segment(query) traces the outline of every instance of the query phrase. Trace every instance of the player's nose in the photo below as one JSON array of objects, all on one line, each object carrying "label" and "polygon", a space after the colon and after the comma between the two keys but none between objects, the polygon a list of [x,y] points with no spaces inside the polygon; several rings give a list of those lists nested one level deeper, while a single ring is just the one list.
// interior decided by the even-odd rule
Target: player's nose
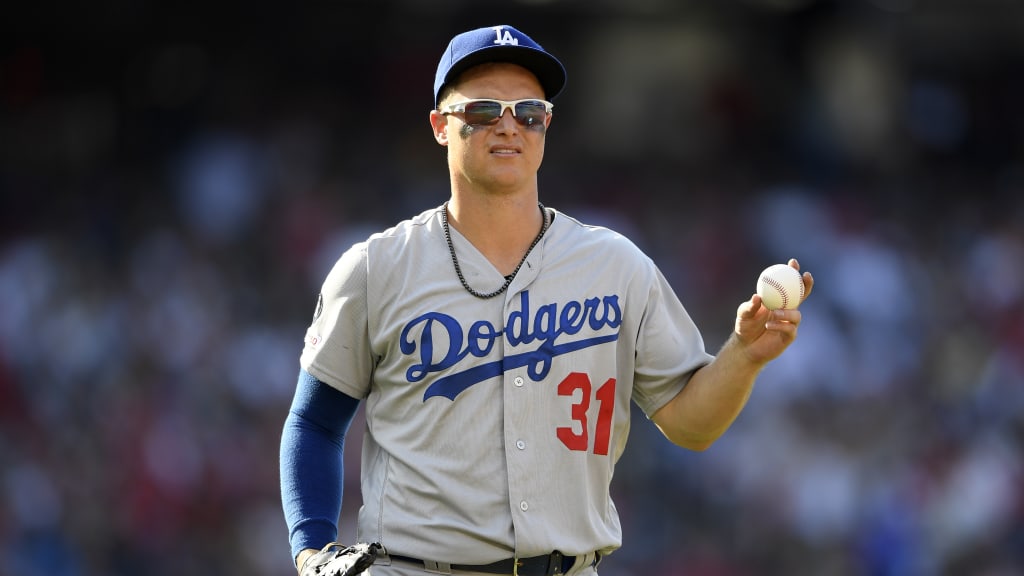
[{"label": "player's nose", "polygon": [[513,133],[517,132],[519,126],[511,108],[507,108],[503,112],[495,126],[495,130],[498,132],[504,132]]}]

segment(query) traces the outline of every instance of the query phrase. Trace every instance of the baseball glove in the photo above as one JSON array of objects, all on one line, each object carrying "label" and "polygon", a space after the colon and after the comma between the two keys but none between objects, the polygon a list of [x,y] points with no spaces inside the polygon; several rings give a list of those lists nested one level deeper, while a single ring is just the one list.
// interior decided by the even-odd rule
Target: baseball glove
[{"label": "baseball glove", "polygon": [[361,543],[347,547],[337,542],[332,542],[316,553],[309,556],[304,563],[299,576],[357,576],[362,574],[375,560],[382,547],[380,543]]}]

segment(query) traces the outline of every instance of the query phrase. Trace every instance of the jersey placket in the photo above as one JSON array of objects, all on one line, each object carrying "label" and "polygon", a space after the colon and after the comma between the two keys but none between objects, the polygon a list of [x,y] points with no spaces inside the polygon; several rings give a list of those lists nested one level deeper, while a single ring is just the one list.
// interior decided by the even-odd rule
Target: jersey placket
[{"label": "jersey placket", "polygon": [[[533,548],[534,544],[530,541],[530,531],[524,527],[534,523],[529,516],[546,513],[539,508],[542,486],[538,481],[545,473],[541,464],[544,459],[540,452],[543,442],[539,435],[544,433],[544,427],[536,424],[544,421],[544,413],[538,408],[544,405],[542,397],[544,381],[536,382],[529,376],[530,366],[510,363],[503,372],[503,401],[505,454],[508,473],[509,500],[517,554]],[[519,317],[524,324],[516,329],[519,337],[528,336],[523,342],[508,337],[513,327],[506,324],[502,345],[505,359],[536,350],[542,342],[528,338],[534,328],[533,324],[536,307],[528,302],[538,296],[532,296],[527,292],[533,284],[539,272],[544,242],[543,238],[527,258],[516,277],[504,295],[504,317],[509,324],[514,317]]]}]

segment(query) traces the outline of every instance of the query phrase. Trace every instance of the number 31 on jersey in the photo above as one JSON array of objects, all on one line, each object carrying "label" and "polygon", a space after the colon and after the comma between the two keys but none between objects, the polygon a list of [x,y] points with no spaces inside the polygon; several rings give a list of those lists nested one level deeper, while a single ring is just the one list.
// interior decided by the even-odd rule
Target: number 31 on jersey
[{"label": "number 31 on jersey", "polygon": [[592,450],[595,455],[608,455],[609,449],[611,425],[614,411],[616,379],[612,378],[607,380],[594,391],[589,375],[579,372],[572,372],[557,386],[558,396],[578,397],[578,401],[572,404],[571,415],[574,425],[556,428],[557,436],[568,449],[575,451],[587,451],[591,449],[589,431],[588,414],[592,399],[598,403],[597,421],[595,426]]}]

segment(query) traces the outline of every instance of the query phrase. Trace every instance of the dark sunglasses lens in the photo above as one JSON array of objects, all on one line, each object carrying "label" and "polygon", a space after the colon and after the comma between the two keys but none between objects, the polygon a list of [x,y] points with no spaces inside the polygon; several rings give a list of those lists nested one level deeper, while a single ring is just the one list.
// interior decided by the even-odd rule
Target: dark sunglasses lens
[{"label": "dark sunglasses lens", "polygon": [[464,112],[466,123],[472,125],[486,125],[495,123],[499,118],[501,111],[501,107],[500,103],[492,101],[482,101],[480,102],[473,102],[466,104]]},{"label": "dark sunglasses lens", "polygon": [[516,118],[521,125],[530,126],[543,123],[547,112],[544,103],[537,101],[528,101],[518,103],[515,108],[515,114]]}]

